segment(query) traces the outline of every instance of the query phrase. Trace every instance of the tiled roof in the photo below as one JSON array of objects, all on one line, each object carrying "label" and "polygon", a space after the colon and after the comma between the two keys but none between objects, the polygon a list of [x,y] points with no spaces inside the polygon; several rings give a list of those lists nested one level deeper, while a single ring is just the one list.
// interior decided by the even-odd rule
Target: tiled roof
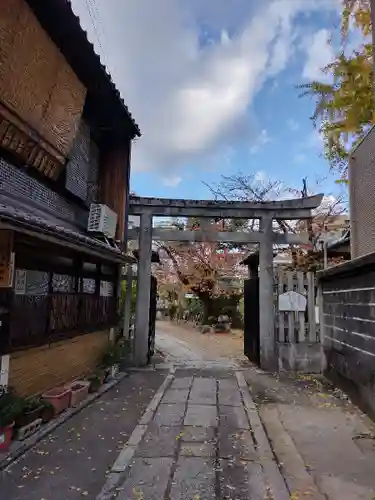
[{"label": "tiled roof", "polygon": [[110,247],[104,242],[92,237],[88,236],[83,233],[68,228],[35,215],[13,207],[12,206],[0,204],[0,221],[8,222],[17,225],[33,230],[39,231],[42,233],[48,233],[60,238],[66,240],[99,250],[107,253],[111,253],[115,256],[119,257],[123,256],[125,261],[126,257],[122,251],[116,248]]}]

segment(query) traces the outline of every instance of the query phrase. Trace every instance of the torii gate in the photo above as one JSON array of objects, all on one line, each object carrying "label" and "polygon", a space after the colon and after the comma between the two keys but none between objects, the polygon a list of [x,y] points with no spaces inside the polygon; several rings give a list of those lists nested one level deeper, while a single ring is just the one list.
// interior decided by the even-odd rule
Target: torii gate
[{"label": "torii gate", "polygon": [[[311,211],[320,205],[324,195],[320,194],[314,196],[288,200],[265,202],[243,202],[149,198],[130,196],[129,215],[140,216],[140,228],[129,232],[128,239],[139,239],[139,260],[137,276],[137,290],[134,353],[134,361],[139,367],[147,364],[151,268],[152,240],[193,242],[204,241],[229,242],[241,244],[259,243],[259,274],[260,342],[260,367],[269,370],[277,369],[275,346],[273,279],[273,244],[307,244],[309,240],[308,234],[280,234],[272,231],[272,220],[298,220],[311,218]],[[188,231],[153,229],[152,220],[154,216],[161,216],[232,219],[259,219],[259,231],[251,232],[231,232],[205,233],[205,231]]]}]

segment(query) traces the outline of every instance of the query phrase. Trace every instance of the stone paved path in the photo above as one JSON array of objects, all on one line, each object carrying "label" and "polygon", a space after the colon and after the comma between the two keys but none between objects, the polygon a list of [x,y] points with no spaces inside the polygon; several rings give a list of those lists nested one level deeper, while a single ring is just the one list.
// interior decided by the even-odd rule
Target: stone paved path
[{"label": "stone paved path", "polygon": [[81,500],[85,498],[93,500],[100,491],[106,479],[106,475],[156,392],[167,375],[166,371],[148,372],[135,372],[125,378],[120,383],[55,430],[28,452],[6,469],[0,473],[0,500]]},{"label": "stone paved path", "polygon": [[[110,498],[122,500],[245,500],[284,499],[289,498],[283,481],[267,445],[265,436],[260,426],[244,381],[240,388],[241,380],[235,372],[226,370],[195,370],[189,369],[177,369],[174,380],[165,392],[157,409],[145,432],[123,477]],[[250,415],[254,415],[254,429]]]}]

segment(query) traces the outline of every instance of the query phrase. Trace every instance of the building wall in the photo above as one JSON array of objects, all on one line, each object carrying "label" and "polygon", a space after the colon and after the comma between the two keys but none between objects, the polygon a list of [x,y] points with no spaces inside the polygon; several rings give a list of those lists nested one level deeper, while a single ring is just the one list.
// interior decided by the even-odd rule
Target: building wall
[{"label": "building wall", "polygon": [[349,163],[349,183],[350,205],[351,227],[351,255],[353,259],[375,251],[375,198],[374,194],[375,190],[375,128],[372,128],[364,139],[352,153]]},{"label": "building wall", "polygon": [[20,395],[28,396],[37,394],[90,373],[95,367],[101,354],[107,345],[109,338],[109,331],[103,331],[85,335],[40,347],[14,353],[10,355],[9,386],[14,388]]},{"label": "building wall", "polygon": [[124,236],[125,225],[127,192],[129,188],[128,183],[128,171],[130,167],[130,141],[122,147],[111,148],[107,153],[103,154],[102,159],[100,173],[100,201],[116,212],[118,217],[117,222],[117,227],[116,238],[123,242]]},{"label": "building wall", "polygon": [[88,207],[97,200],[98,190],[98,182],[100,158],[99,149],[95,142],[92,139],[89,125],[82,119],[70,153],[70,158],[66,168],[66,189],[82,200]]},{"label": "building wall", "polygon": [[61,53],[42,28],[34,14],[24,0],[1,0],[0,5],[0,96],[4,104],[38,132],[61,153],[66,156],[69,152],[78,127],[85,100],[86,90],[66,61]]},{"label": "building wall", "polygon": [[324,341],[324,350],[326,355],[328,368],[349,380],[355,385],[362,400],[375,411],[375,253],[365,258],[362,263],[359,259],[354,263],[350,261],[335,267],[319,273],[323,301],[322,312],[322,329]]},{"label": "building wall", "polygon": [[[28,205],[30,209],[30,211],[46,219],[60,219],[64,221],[69,225],[83,229],[87,227],[88,210],[72,202],[67,200],[61,195],[55,192],[44,184],[36,179],[28,175],[27,171],[14,166],[0,157],[0,195],[7,196],[12,200],[12,205],[17,206],[21,209]],[[2,204],[7,200],[0,200]]]}]

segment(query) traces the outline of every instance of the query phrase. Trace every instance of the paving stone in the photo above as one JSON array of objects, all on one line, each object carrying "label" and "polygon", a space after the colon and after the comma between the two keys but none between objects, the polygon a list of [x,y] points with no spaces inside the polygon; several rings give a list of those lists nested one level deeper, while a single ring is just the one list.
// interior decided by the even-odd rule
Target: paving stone
[{"label": "paving stone", "polygon": [[216,406],[204,405],[190,405],[189,403],[186,415],[184,421],[184,425],[194,426],[211,427],[217,426],[218,420],[217,410]]},{"label": "paving stone", "polygon": [[254,448],[253,440],[250,431],[241,429],[234,429],[227,426],[220,426],[219,431],[219,458],[238,458],[252,461],[257,459],[257,454]]},{"label": "paving stone", "polygon": [[216,405],[217,399],[216,395],[217,387],[215,379],[211,378],[196,377],[194,379],[190,394],[189,400],[189,404],[208,405]]},{"label": "paving stone", "polygon": [[216,431],[215,427],[202,427],[184,426],[180,435],[182,442],[186,441],[187,442],[217,442]]},{"label": "paving stone", "polygon": [[249,429],[249,422],[246,414],[243,407],[232,406],[219,406],[220,425],[227,425],[233,428],[245,429]]},{"label": "paving stone", "polygon": [[160,500],[164,498],[169,478],[171,467],[173,462],[173,458],[136,458],[129,469],[129,473],[124,483],[116,491],[118,500],[142,499],[153,500]]},{"label": "paving stone", "polygon": [[214,443],[206,442],[183,442],[181,445],[180,456],[203,457],[216,457],[216,447]]},{"label": "paving stone", "polygon": [[184,417],[185,409],[185,404],[160,404],[159,408],[155,414],[153,422],[158,425],[165,426],[177,426],[181,425]]},{"label": "paving stone", "polygon": [[216,500],[215,489],[215,465],[213,460],[193,457],[180,457],[178,461],[176,470],[172,482],[172,486],[170,496],[170,500],[192,500],[198,495],[201,500]]},{"label": "paving stone", "polygon": [[218,393],[219,405],[238,406],[243,406],[240,392],[236,380],[228,379],[224,379],[219,381],[219,388]]},{"label": "paving stone", "polygon": [[220,500],[230,500],[234,499],[239,500],[263,500],[268,497],[261,466],[255,463],[240,461],[234,463],[229,460],[225,460],[221,459],[219,472],[220,496]]},{"label": "paving stone", "polygon": [[[28,452],[17,460],[4,472],[0,476],[0,500],[81,500],[85,499],[94,500],[103,488],[107,472],[111,469],[136,426],[141,416],[165,378],[165,373],[153,372],[133,372],[118,384],[53,431]],[[130,494],[126,500],[138,500]],[[162,500],[164,496],[160,495],[157,500]]]},{"label": "paving stone", "polygon": [[163,403],[184,403],[187,401],[189,393],[189,389],[170,389],[169,390],[168,389],[163,397],[162,402]]},{"label": "paving stone", "polygon": [[191,376],[189,377],[185,377],[177,378],[173,381],[171,385],[171,389],[190,389],[191,386],[193,381],[193,377]]},{"label": "paving stone", "polygon": [[136,452],[136,456],[145,457],[173,457],[178,444],[179,434],[179,428],[175,427],[159,426],[151,422],[145,435]]}]

